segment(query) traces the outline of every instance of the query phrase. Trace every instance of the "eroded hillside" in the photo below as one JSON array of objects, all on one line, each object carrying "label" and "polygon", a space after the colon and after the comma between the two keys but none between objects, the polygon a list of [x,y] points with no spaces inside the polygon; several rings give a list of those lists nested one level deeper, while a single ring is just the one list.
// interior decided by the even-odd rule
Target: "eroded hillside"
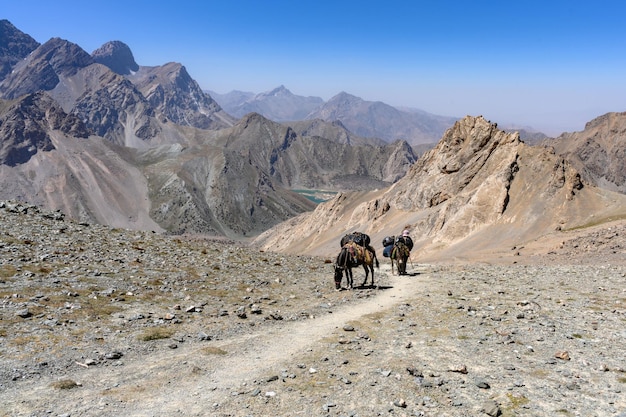
[{"label": "eroded hillside", "polygon": [[582,183],[579,174],[567,161],[546,149],[529,146],[520,141],[517,133],[506,133],[482,117],[467,116],[446,132],[439,144],[416,162],[404,178],[386,190],[368,193],[342,194],[318,207],[313,213],[306,213],[261,235],[257,241],[262,247],[281,251],[332,254],[337,250],[337,243],[343,234],[355,230],[367,231],[377,243],[385,236],[398,233],[405,227],[410,228],[420,255],[426,257],[471,256],[472,253],[510,248],[556,230],[569,229],[623,214],[626,201],[626,196]]}]

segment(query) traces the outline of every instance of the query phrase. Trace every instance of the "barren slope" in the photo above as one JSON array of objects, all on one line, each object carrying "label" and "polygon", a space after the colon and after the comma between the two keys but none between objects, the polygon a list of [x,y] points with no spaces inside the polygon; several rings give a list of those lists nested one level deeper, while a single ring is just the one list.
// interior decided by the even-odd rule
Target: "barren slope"
[{"label": "barren slope", "polygon": [[409,276],[392,276],[385,261],[377,275],[378,288],[361,287],[351,291],[333,291],[331,268],[320,258],[261,252],[223,242],[182,238],[68,222],[59,213],[43,212],[30,205],[2,201],[0,211],[3,226],[0,249],[0,416],[164,416],[179,415],[229,417],[236,416],[355,415],[520,416],[589,415],[622,417],[626,409],[623,360],[626,262],[626,223],[569,232],[565,241],[547,252],[533,254],[529,249],[490,265],[485,257],[480,264],[411,263]]},{"label": "barren slope", "polygon": [[344,234],[357,229],[370,234],[376,246],[385,236],[398,234],[406,227],[411,229],[418,256],[428,259],[445,259],[455,255],[470,258],[475,254],[518,246],[559,229],[569,229],[624,216],[626,211],[626,196],[582,183],[578,173],[565,160],[545,149],[526,146],[515,133],[505,133],[481,117],[467,117],[448,130],[436,148],[428,152],[413,165],[406,176],[388,189],[369,193],[344,193],[321,205],[312,213],[306,213],[262,234],[255,242],[263,248],[291,253],[305,252],[330,256],[339,249],[334,243]]}]

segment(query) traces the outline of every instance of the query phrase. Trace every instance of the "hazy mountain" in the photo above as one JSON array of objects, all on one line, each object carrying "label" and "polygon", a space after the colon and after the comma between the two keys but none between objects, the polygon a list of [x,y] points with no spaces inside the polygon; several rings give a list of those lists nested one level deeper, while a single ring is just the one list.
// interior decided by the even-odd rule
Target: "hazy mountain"
[{"label": "hazy mountain", "polygon": [[557,138],[544,140],[542,144],[553,147],[556,152],[569,160],[576,169],[580,171],[584,180],[591,184],[626,194],[626,112],[620,113],[609,113],[599,117],[587,123],[582,132],[564,133]]},{"label": "hazy mountain", "polygon": [[395,234],[406,228],[410,228],[416,245],[415,250],[421,258],[436,252],[440,258],[451,259],[466,254],[510,248],[548,233],[626,215],[626,195],[593,186],[584,186],[579,173],[568,161],[544,148],[524,144],[517,133],[506,133],[481,117],[467,116],[456,123],[442,138],[438,145],[413,164],[406,175],[391,187],[367,193],[343,193],[317,207],[315,211],[302,214],[263,233],[255,242],[264,248],[292,253],[337,254],[337,243],[345,232],[360,230],[371,235],[373,242],[380,242],[385,235]]},{"label": "hazy mountain", "polygon": [[333,123],[339,123],[357,137],[375,139],[390,142],[397,140],[405,140],[412,145],[433,144],[437,142],[445,130],[453,124],[456,118],[438,116],[419,110],[400,110],[380,102],[368,102],[343,92],[325,102],[320,97],[305,97],[293,95],[287,88],[281,86],[271,91],[258,94],[236,91],[226,94],[209,93],[228,113],[240,117],[250,112],[256,112],[272,120],[290,122],[317,119]]},{"label": "hazy mountain", "polygon": [[[237,107],[255,96],[255,93],[251,92],[247,92],[236,90],[234,90],[228,93],[222,94],[209,90],[204,91],[209,94],[225,111],[232,115],[235,115],[234,111]],[[268,115],[263,115],[271,120],[273,118]],[[240,117],[244,115],[242,114]]]},{"label": "hazy mountain", "polygon": [[302,120],[312,111],[323,103],[322,99],[318,97],[307,97],[295,95],[285,87],[281,85],[273,90],[253,95],[236,91],[223,95],[209,94],[229,113],[237,117],[241,117],[252,112],[258,113],[274,121],[289,121]]},{"label": "hazy mountain", "polygon": [[[333,123],[339,123],[356,137],[388,142],[400,139],[410,142],[416,151],[432,148],[441,137],[446,129],[452,126],[458,118],[434,115],[419,109],[400,107],[395,108],[381,102],[368,102],[344,92],[337,95],[326,103],[321,98],[296,96],[282,85],[272,91],[258,94],[236,90],[226,94],[221,94],[211,91],[206,91],[229,113],[239,118],[250,112],[255,112],[275,121],[288,121],[292,126],[294,121],[313,120],[322,120]],[[521,139],[530,144],[539,142],[548,136],[529,127],[518,128],[511,126],[504,129],[508,131],[519,131]]]},{"label": "hazy mountain", "polygon": [[285,122],[284,124],[288,125],[301,135],[306,136],[315,136],[332,139],[337,142],[352,145],[364,145],[385,146],[387,142],[377,138],[366,138],[355,135],[350,131],[339,121],[327,122],[320,119],[310,119],[301,121]]},{"label": "hazy mountain", "polygon": [[419,111],[408,112],[399,110],[382,102],[370,102],[344,92],[342,92],[332,98],[307,116],[308,120],[316,118],[328,121],[339,121],[348,129],[357,135],[365,137],[377,137],[389,142],[399,139],[404,140],[413,145],[437,142],[441,137],[447,128],[451,127],[457,119],[450,117],[438,116]]}]

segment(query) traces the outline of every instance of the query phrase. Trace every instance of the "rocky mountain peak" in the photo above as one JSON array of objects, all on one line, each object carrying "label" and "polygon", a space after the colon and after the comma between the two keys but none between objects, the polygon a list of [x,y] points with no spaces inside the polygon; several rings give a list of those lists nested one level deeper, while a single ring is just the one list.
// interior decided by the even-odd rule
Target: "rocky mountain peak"
[{"label": "rocky mountain peak", "polygon": [[290,90],[287,89],[284,85],[280,85],[280,86],[268,92],[258,94],[259,97],[264,97],[283,96],[289,96],[293,95]]},{"label": "rocky mountain peak", "polygon": [[507,133],[498,129],[496,124],[492,124],[481,116],[476,117],[466,116],[445,132],[437,146],[422,156],[399,183],[395,191],[403,189],[401,193],[395,192],[393,199],[398,206],[409,210],[430,208],[456,196],[467,188],[480,185],[472,181],[479,177],[492,175],[494,169],[510,170],[504,177],[511,177],[516,158],[515,147],[520,144],[519,135],[515,133]]},{"label": "rocky mountain peak", "polygon": [[7,20],[0,20],[0,81],[9,73],[10,73],[13,67],[39,46],[39,43],[30,36],[20,31]]},{"label": "rocky mountain peak", "polygon": [[196,127],[202,129],[216,129],[233,126],[234,119],[223,111],[217,103],[207,94],[203,92],[198,84],[189,74],[182,64],[174,62],[170,62],[162,66],[156,67],[141,67],[137,73],[130,74],[126,77],[138,88],[154,109],[166,116],[168,120],[178,124]]},{"label": "rocky mountain peak", "polygon": [[57,73],[67,76],[70,76],[76,73],[76,71],[89,65],[94,62],[92,57],[78,45],[69,41],[57,37],[51,39],[42,45],[33,52],[33,61],[42,60],[48,62]]},{"label": "rocky mountain peak", "polygon": [[126,75],[138,71],[139,67],[135,61],[131,50],[126,44],[120,41],[111,41],[106,43],[99,48],[93,51],[91,55],[95,61],[104,65],[120,75]]},{"label": "rocky mountain peak", "polygon": [[26,58],[20,65],[4,78],[0,84],[0,96],[11,99],[27,94],[36,92],[40,90],[49,91],[56,87],[62,77],[70,77],[74,75],[81,69],[93,63],[91,56],[77,45],[60,38],[53,38],[38,47],[31,53]]},{"label": "rocky mountain peak", "polygon": [[431,115],[425,112],[412,112],[402,111],[380,101],[367,101],[345,92],[341,92],[307,115],[307,119],[318,118],[327,121],[340,120],[345,127],[355,134],[363,137],[383,139],[388,142],[392,142],[398,139],[405,140],[413,145],[433,143],[440,139],[443,132],[458,119],[449,117]]},{"label": "rocky mountain peak", "polygon": [[328,99],[328,104],[339,105],[352,105],[363,101],[362,99],[356,96],[350,94],[346,92],[342,91],[334,96],[329,100]]}]

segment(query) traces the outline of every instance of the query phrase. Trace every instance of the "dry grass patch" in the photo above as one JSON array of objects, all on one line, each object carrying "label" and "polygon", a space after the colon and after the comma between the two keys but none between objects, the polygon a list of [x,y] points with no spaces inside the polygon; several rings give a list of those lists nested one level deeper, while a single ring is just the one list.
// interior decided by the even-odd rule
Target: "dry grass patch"
[{"label": "dry grass patch", "polygon": [[71,389],[75,388],[80,387],[80,384],[70,379],[62,379],[52,383],[51,386],[52,388],[64,390],[67,389]]},{"label": "dry grass patch", "polygon": [[12,265],[1,265],[0,268],[0,278],[8,278],[12,277],[17,273],[17,269]]},{"label": "dry grass patch", "polygon": [[212,346],[206,346],[208,347],[204,347],[200,350],[202,354],[207,355],[226,355],[228,352],[225,350],[218,347]]},{"label": "dry grass patch", "polygon": [[154,387],[148,387],[140,385],[136,385],[132,386],[125,386],[121,388],[116,387],[102,391],[101,390],[101,395],[111,397],[123,402],[130,402],[135,401],[148,391],[154,389]]},{"label": "dry grass patch", "polygon": [[155,327],[146,330],[138,336],[138,339],[142,341],[149,341],[170,338],[176,331],[173,329],[162,327]]}]

